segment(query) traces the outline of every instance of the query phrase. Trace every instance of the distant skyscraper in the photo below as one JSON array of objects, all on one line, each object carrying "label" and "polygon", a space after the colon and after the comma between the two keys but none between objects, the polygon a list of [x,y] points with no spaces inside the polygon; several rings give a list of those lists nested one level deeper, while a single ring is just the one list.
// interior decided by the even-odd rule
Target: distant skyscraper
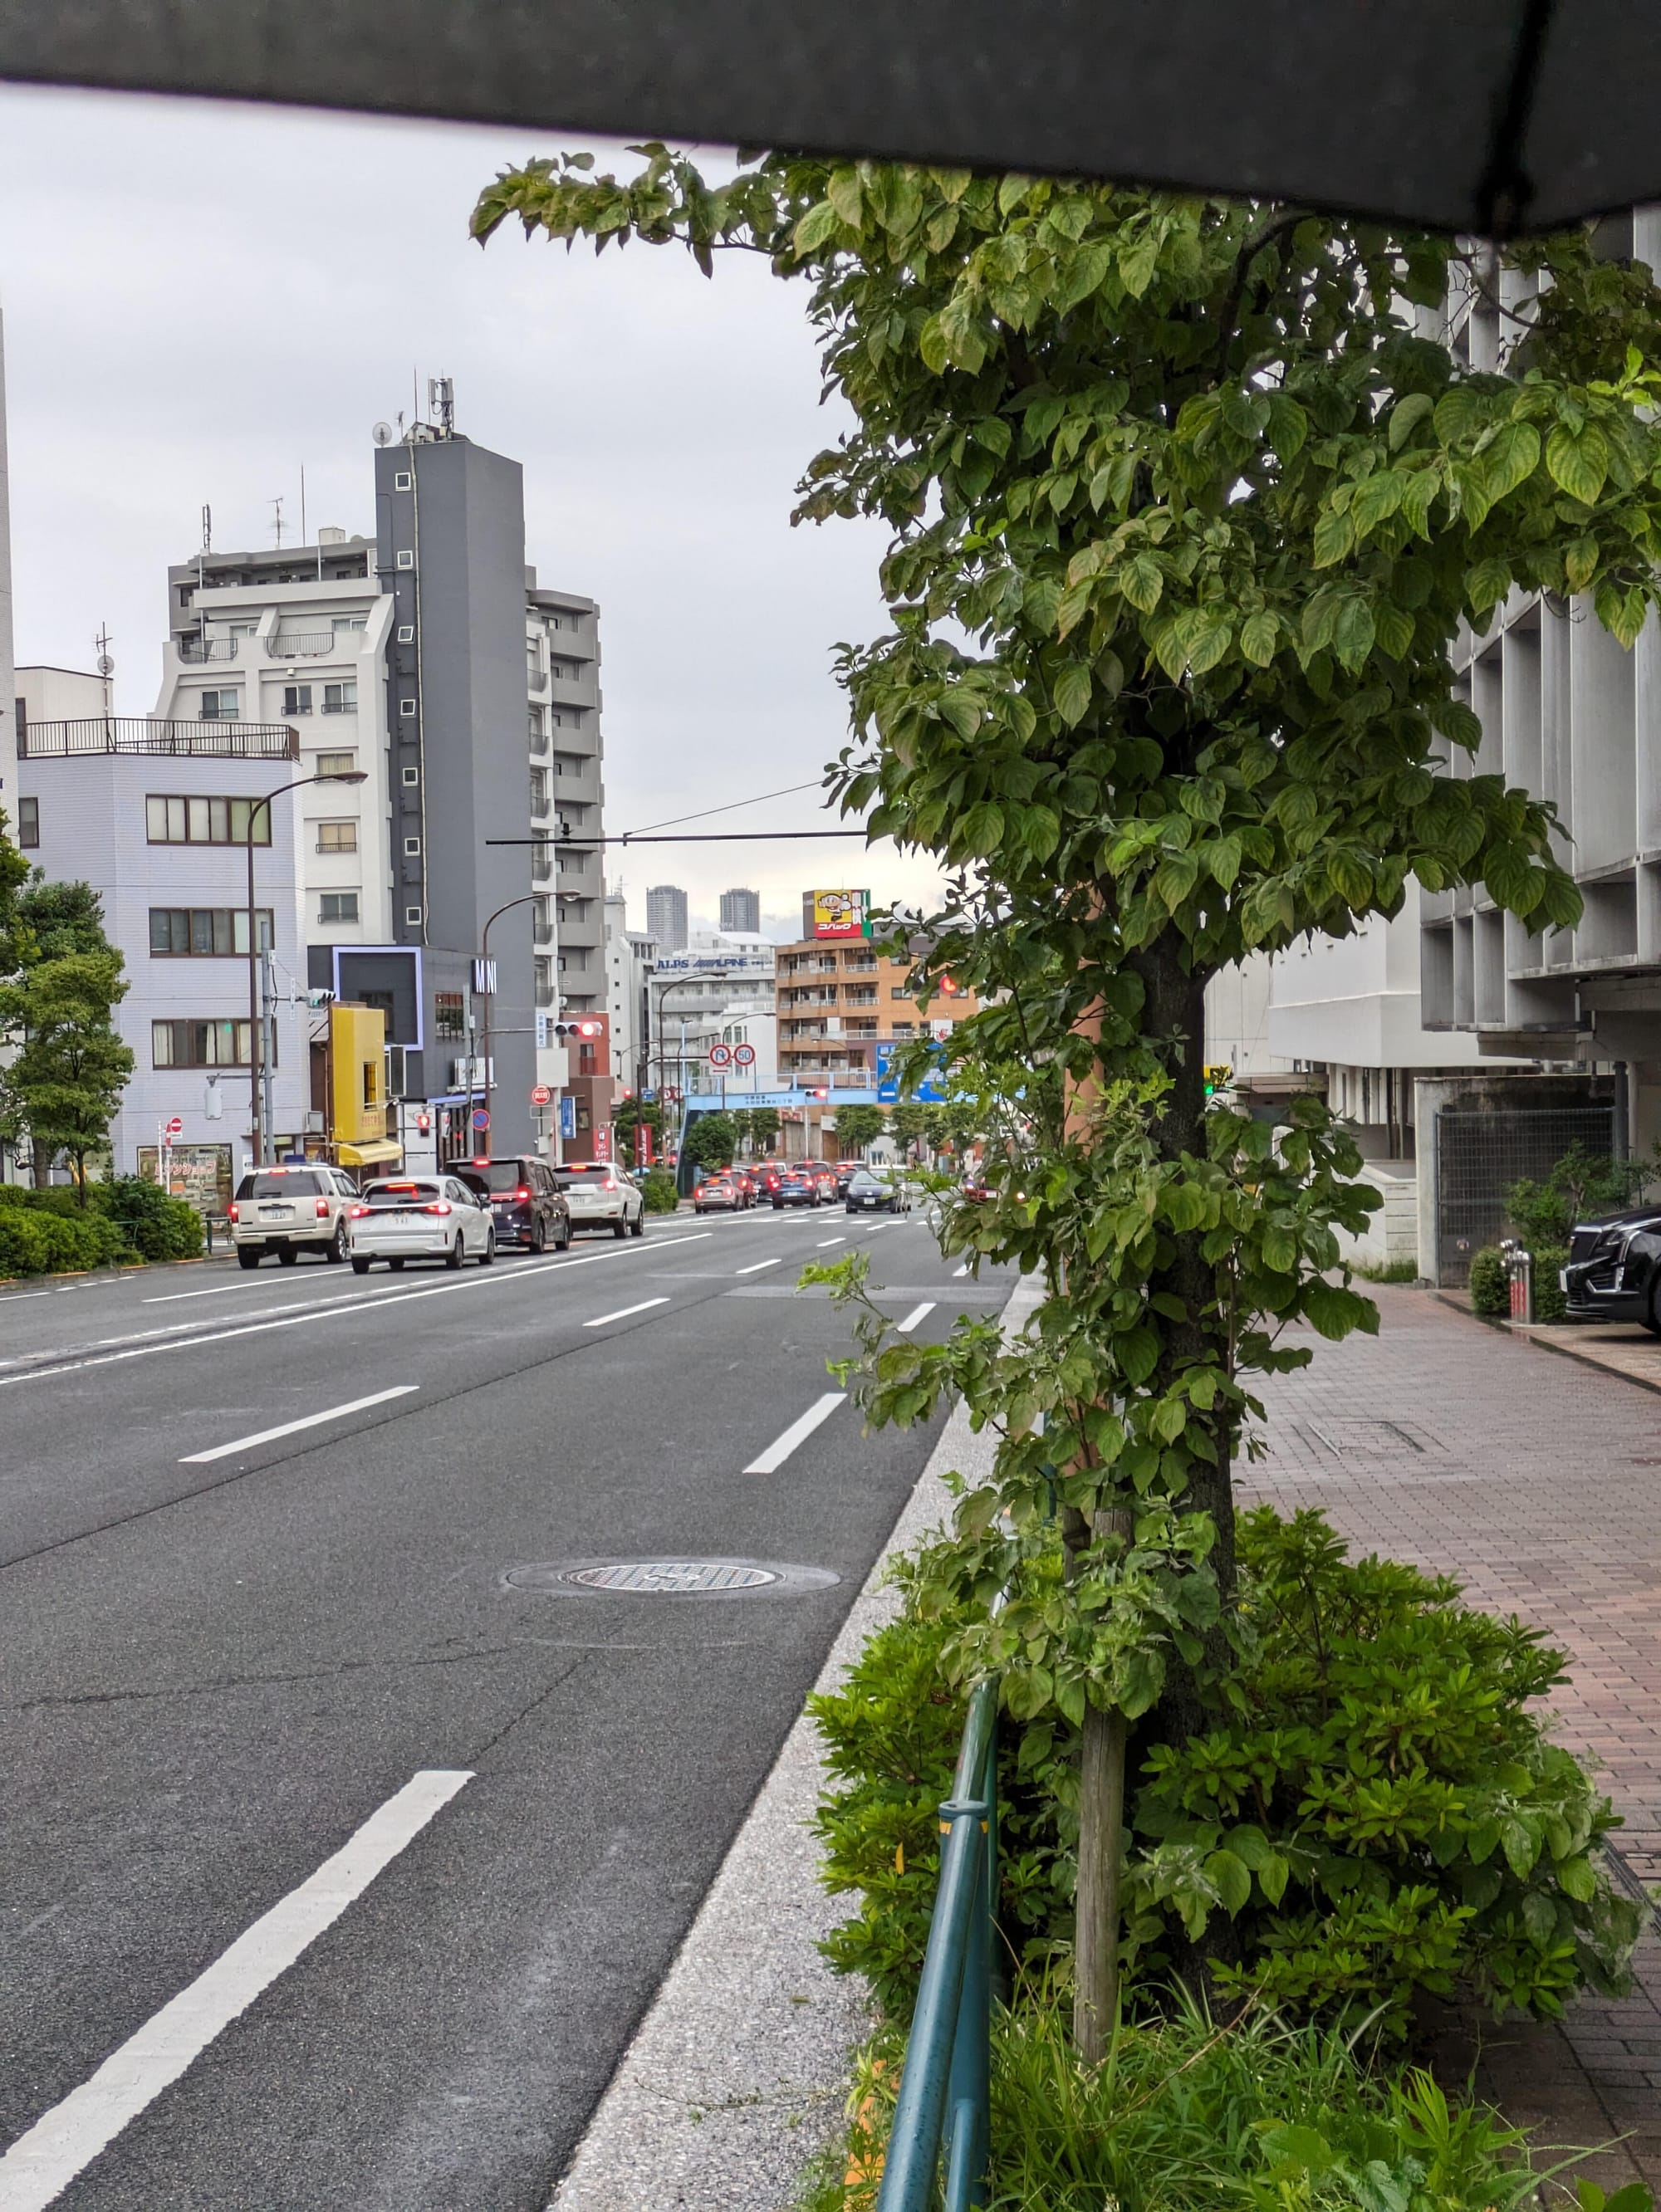
[{"label": "distant skyscraper", "polygon": [[752,889],[727,890],[720,896],[720,928],[724,932],[757,934],[761,931],[759,893]]},{"label": "distant skyscraper", "polygon": [[660,951],[678,951],[686,949],[689,935],[688,903],[685,890],[674,885],[649,886],[647,894],[648,933],[655,939]]}]

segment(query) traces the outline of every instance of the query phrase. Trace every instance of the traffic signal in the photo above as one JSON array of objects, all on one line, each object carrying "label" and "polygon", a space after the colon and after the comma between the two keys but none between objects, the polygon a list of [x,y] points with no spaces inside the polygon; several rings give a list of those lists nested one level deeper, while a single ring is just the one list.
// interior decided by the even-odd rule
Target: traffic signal
[{"label": "traffic signal", "polygon": [[1229,1085],[1232,1079],[1232,1066],[1227,1064],[1207,1064],[1202,1068],[1205,1096],[1209,1098]]},{"label": "traffic signal", "polygon": [[423,1136],[430,1134],[432,1124],[430,1113],[423,1111],[417,1114],[416,1120],[416,1126],[418,1133]]},{"label": "traffic signal", "polygon": [[553,1036],[557,1038],[575,1037],[581,1039],[594,1039],[604,1034],[604,1022],[592,1018],[570,1021],[559,1021],[551,1024]]},{"label": "traffic signal", "polygon": [[809,1096],[818,1101],[828,1101],[828,1089],[824,1087],[818,1087],[809,1091]]}]

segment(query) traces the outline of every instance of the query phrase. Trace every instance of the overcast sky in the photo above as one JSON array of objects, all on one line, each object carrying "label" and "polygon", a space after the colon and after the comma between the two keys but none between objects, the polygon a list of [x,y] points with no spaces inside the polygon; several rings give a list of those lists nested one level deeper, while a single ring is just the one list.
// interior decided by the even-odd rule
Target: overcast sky
[{"label": "overcast sky", "polygon": [[[371,426],[411,409],[414,379],[453,377],[459,429],[525,465],[528,556],[544,579],[601,601],[608,831],[636,827],[813,778],[844,740],[843,704],[830,673],[833,644],[881,628],[875,573],[882,533],[859,523],[790,529],[792,489],[802,465],[842,426],[823,406],[802,292],[736,254],[707,283],[678,249],[575,255],[513,232],[482,251],[466,237],[472,200],[501,166],[557,148],[535,134],[0,86],[0,302],[5,307],[17,660],[87,668],[107,622],[121,712],[150,712],[159,684],[167,565],[196,550],[204,503],[222,550],[274,544],[272,499],[283,499],[284,543],[298,534],[302,465],[308,528],[372,529]],[[868,885],[879,897],[929,895],[930,872],[855,840],[817,845],[666,847],[611,860],[641,919],[648,883],[679,882],[705,915],[727,884],[758,886],[766,915],[790,916],[811,884]],[[806,791],[727,821],[744,829],[829,826]]]}]

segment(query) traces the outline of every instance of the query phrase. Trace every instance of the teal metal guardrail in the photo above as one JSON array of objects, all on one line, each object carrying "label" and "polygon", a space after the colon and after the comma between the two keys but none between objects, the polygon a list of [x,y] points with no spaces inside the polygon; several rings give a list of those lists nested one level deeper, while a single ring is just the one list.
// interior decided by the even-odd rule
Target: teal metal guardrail
[{"label": "teal metal guardrail", "polygon": [[997,1790],[998,1682],[983,1681],[972,1694],[950,1798],[939,1808],[943,1843],[938,1890],[878,2201],[878,2212],[934,2212],[941,2152],[946,2155],[946,2212],[970,2212],[984,2204],[989,2145],[990,2029],[995,1921],[998,1895]]}]

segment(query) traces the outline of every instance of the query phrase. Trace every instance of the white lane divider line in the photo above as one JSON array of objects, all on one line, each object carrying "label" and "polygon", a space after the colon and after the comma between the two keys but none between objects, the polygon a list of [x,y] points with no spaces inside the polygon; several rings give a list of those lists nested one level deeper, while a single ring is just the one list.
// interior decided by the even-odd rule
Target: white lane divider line
[{"label": "white lane divider line", "polygon": [[374,1813],[313,1875],[253,1923],[217,1960],[113,2053],[90,2078],[43,2116],[0,2157],[0,2212],[43,2212],[106,2147],[192,2064],[197,2057],[296,1960],[473,1778],[470,1771],[423,1770]]},{"label": "white lane divider line", "polygon": [[829,1249],[847,1241],[846,1236],[839,1236],[818,1242],[815,1249]]},{"label": "white lane divider line", "polygon": [[[272,1286],[270,1277],[262,1278],[250,1273],[247,1279],[229,1284],[176,1293],[152,1295],[141,1300],[143,1304],[164,1304],[256,1289],[270,1291]],[[304,1284],[308,1278],[296,1277],[295,1280]]]},{"label": "white lane divider line", "polygon": [[958,1267],[953,1272],[956,1278],[962,1278],[968,1276],[970,1271],[969,1262],[964,1262]]},{"label": "white lane divider line", "polygon": [[8,1303],[21,1302],[25,1299],[43,1297],[53,1295],[50,1291],[40,1291],[35,1292],[23,1293],[9,1293],[0,1299],[0,1303]]},{"label": "white lane divider line", "polygon": [[844,1394],[832,1391],[823,1395],[770,1446],[742,1471],[746,1474],[768,1474],[776,1471],[807,1437],[845,1401]]},{"label": "white lane divider line", "polygon": [[926,1301],[918,1304],[897,1324],[897,1334],[911,1334],[935,1308],[936,1301]]},{"label": "white lane divider line", "polygon": [[179,1464],[202,1464],[210,1463],[415,1392],[420,1385],[396,1386],[182,1458]]},{"label": "white lane divider line", "polygon": [[776,1255],[749,1265],[735,1271],[738,1276],[743,1276],[782,1264],[781,1261]]},{"label": "white lane divider line", "polygon": [[669,1297],[665,1294],[591,1320],[582,1325],[587,1328],[597,1328],[669,1303]]}]

